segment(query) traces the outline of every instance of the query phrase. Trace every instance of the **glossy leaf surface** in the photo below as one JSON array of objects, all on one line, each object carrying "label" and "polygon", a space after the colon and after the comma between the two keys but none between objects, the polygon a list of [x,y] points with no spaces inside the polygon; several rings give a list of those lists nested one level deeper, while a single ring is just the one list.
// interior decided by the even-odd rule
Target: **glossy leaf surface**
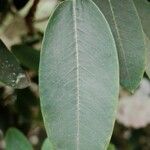
[{"label": "glossy leaf surface", "polygon": [[20,66],[19,63],[16,58],[7,48],[1,40],[0,41],[0,82],[1,82],[7,85],[11,86],[15,88],[24,88],[28,86],[29,84],[28,78],[27,77],[25,73]]}]

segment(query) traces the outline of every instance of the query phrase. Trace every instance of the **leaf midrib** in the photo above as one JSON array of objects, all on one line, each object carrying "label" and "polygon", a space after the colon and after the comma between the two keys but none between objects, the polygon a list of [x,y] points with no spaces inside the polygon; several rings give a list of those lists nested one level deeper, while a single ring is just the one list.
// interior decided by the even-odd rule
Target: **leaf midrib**
[{"label": "leaf midrib", "polygon": [[80,141],[79,137],[80,133],[79,124],[80,118],[80,114],[79,110],[80,112],[80,106],[79,108],[80,103],[79,92],[79,48],[78,41],[77,26],[77,20],[76,5],[76,0],[74,0],[72,1],[73,7],[73,14],[74,30],[74,36],[75,42],[76,58],[76,67],[77,75],[76,73],[77,77],[76,83],[77,85],[77,98],[76,96],[77,102],[77,113],[76,111],[77,119],[77,132],[76,137],[77,135],[76,139],[77,145],[77,150],[79,150],[79,139]]}]

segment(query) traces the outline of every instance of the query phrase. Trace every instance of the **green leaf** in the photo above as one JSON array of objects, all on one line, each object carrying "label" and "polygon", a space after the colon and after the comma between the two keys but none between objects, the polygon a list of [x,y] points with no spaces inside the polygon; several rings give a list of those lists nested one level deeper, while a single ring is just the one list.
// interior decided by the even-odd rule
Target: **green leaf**
[{"label": "green leaf", "polygon": [[113,144],[109,144],[109,146],[107,150],[115,150],[115,146]]},{"label": "green leaf", "polygon": [[40,52],[36,50],[29,46],[25,45],[14,45],[13,47],[12,45],[12,50],[13,54],[17,57],[20,63],[24,66],[34,70],[37,72],[38,72],[39,65],[40,53]]},{"label": "green leaf", "polygon": [[53,150],[53,147],[51,142],[49,142],[49,139],[46,139],[43,144],[42,146],[42,150]]},{"label": "green leaf", "polygon": [[6,150],[33,150],[31,145],[25,136],[18,130],[14,128],[11,128],[7,131],[5,139],[6,141]]},{"label": "green leaf", "polygon": [[137,9],[139,15],[142,23],[143,29],[145,33],[148,37],[150,40],[150,2],[147,0],[134,0],[135,5]]},{"label": "green leaf", "polygon": [[131,0],[94,0],[94,1],[99,7],[104,14],[109,23],[113,33],[116,43],[118,52],[120,69],[120,81],[122,86],[132,92],[137,88],[140,82],[144,72],[145,66],[145,52],[144,39],[142,27],[136,10],[134,4]]},{"label": "green leaf", "polygon": [[28,86],[29,85],[29,81],[25,73],[20,66],[14,55],[10,52],[1,40],[0,41],[0,81],[5,84],[11,86],[15,88],[24,88]]},{"label": "green leaf", "polygon": [[145,42],[147,55],[146,56],[146,72],[150,79],[150,42],[149,38],[145,35]]},{"label": "green leaf", "polygon": [[118,98],[119,80],[119,69],[116,46],[108,24],[104,17],[96,5],[89,0],[74,0],[72,1],[66,1],[60,4],[57,8],[50,20],[47,27],[43,43],[40,66],[40,86],[41,106],[44,120],[48,136],[54,147],[54,149],[69,150],[106,150],[110,140],[114,124]]}]

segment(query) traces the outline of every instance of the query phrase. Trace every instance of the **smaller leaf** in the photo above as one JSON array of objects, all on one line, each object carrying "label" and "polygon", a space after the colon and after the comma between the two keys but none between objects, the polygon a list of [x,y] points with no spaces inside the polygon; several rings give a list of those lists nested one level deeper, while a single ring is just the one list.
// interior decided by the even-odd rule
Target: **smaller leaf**
[{"label": "smaller leaf", "polygon": [[42,150],[53,150],[53,148],[52,144],[49,140],[48,138],[46,139],[45,140],[42,146]]},{"label": "smaller leaf", "polygon": [[12,46],[12,50],[13,54],[17,57],[21,64],[26,67],[34,70],[38,72],[39,65],[40,53],[40,52],[31,47],[24,44],[25,45],[16,45]]},{"label": "smaller leaf", "polygon": [[1,82],[9,86],[11,86],[15,88],[22,89],[20,88],[25,88],[29,85],[29,81],[25,73],[20,66],[17,60],[14,55],[10,52],[1,40],[0,41],[0,82]]},{"label": "smaller leaf", "polygon": [[146,72],[149,78],[150,78],[150,41],[146,35],[145,34],[145,39],[146,53],[147,53],[146,58],[147,56],[146,61]]},{"label": "smaller leaf", "polygon": [[6,141],[6,150],[33,150],[32,146],[31,145],[25,136],[18,130],[14,128],[11,128],[7,131],[5,139]]},{"label": "smaller leaf", "polygon": [[107,150],[115,150],[115,146],[113,144],[109,144],[109,146]]},{"label": "smaller leaf", "polygon": [[[98,5],[105,16],[107,20],[110,25],[115,40],[118,53],[119,62],[120,70],[120,84],[126,89],[130,92],[133,93],[138,87],[143,77],[145,66],[145,49],[143,32],[141,22],[138,15],[137,11],[132,0],[102,0],[94,0],[94,2]],[[137,0],[140,1],[144,1],[142,0]]]}]

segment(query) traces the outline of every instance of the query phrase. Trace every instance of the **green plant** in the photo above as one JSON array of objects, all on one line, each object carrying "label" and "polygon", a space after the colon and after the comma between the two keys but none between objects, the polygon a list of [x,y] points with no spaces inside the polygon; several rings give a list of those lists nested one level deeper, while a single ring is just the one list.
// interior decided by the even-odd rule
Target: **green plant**
[{"label": "green plant", "polygon": [[[25,74],[17,62],[16,57],[22,65],[38,72],[39,66],[39,77],[40,99],[43,118],[48,138],[42,148],[47,150],[48,144],[53,145],[48,149],[61,150],[104,150],[108,148],[113,130],[117,108],[117,104],[119,95],[119,84],[133,94],[138,87],[145,71],[150,78],[150,75],[150,28],[150,6],[148,1],[144,0],[92,0],[68,0],[59,3],[50,18],[44,35],[41,54],[39,52],[23,43],[24,44],[12,46],[12,54],[6,47],[2,41],[0,41],[0,50],[3,52],[0,56],[0,62],[5,65],[0,66],[0,81],[15,88],[23,88],[27,86],[29,81]],[[33,22],[34,13],[31,13],[34,10],[33,6],[29,14],[26,18],[29,36],[34,33]],[[14,129],[6,135],[6,143],[10,139],[9,135],[13,130],[18,134]],[[108,149],[115,149],[112,145]],[[36,6],[37,5],[38,1],[35,0]],[[12,148],[6,148],[9,150]]]}]

